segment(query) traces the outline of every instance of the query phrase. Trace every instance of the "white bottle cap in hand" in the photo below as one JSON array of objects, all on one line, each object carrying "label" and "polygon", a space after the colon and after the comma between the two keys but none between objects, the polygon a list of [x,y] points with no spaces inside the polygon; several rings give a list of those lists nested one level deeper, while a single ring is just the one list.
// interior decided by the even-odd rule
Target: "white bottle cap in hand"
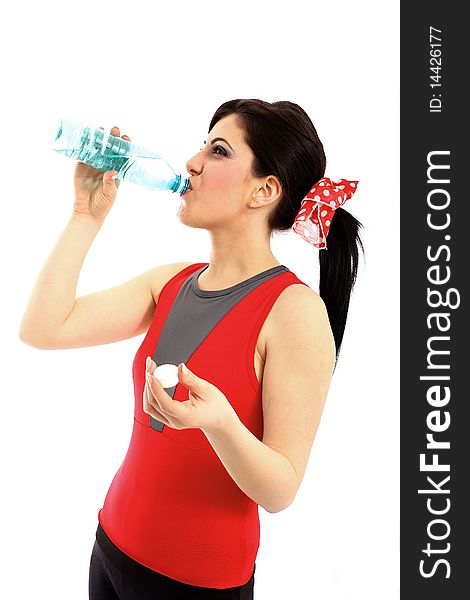
[{"label": "white bottle cap in hand", "polygon": [[164,388],[170,388],[175,386],[179,383],[178,372],[178,366],[171,364],[163,364],[155,368],[153,374],[160,382]]}]

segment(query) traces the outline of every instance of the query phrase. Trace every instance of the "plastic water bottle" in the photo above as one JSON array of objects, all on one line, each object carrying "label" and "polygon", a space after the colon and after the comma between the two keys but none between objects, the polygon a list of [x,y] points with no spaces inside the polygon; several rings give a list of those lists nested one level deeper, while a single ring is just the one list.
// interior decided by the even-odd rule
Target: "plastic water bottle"
[{"label": "plastic water bottle", "polygon": [[77,160],[104,172],[111,170],[118,171],[117,179],[124,180],[144,187],[151,190],[170,190],[178,193],[182,196],[189,187],[189,179],[175,172],[172,168],[161,156],[134,143],[112,135],[97,127],[87,126],[73,119],[67,118],[60,118],[52,148],[60,154]]}]

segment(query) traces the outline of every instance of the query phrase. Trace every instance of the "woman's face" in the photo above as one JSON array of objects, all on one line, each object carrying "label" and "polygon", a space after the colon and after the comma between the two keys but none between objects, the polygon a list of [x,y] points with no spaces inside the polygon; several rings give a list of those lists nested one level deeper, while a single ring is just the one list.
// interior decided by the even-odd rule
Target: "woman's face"
[{"label": "woman's face", "polygon": [[180,219],[186,225],[203,228],[234,224],[243,225],[253,203],[253,192],[258,190],[263,181],[253,178],[250,173],[251,165],[254,155],[243,139],[244,133],[235,114],[231,114],[218,121],[208,135],[200,151],[186,162],[186,166],[189,173],[192,189],[183,195],[179,213]]}]

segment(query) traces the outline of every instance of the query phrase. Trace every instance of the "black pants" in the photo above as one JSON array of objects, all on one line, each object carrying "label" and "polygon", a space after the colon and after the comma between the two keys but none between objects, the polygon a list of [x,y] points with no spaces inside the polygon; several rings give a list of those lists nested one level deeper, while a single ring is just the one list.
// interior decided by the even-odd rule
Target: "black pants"
[{"label": "black pants", "polygon": [[254,600],[254,577],[255,567],[251,578],[245,585],[222,589],[193,586],[173,579],[156,572],[133,560],[125,554],[111,542],[99,524],[98,526],[97,537],[91,554],[89,576],[89,600]]}]

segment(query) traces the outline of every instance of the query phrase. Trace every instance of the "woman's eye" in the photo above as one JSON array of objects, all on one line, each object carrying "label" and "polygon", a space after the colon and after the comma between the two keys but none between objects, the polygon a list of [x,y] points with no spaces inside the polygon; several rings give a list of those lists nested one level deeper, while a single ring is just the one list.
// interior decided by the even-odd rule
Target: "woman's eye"
[{"label": "woman's eye", "polygon": [[213,148],[213,153],[217,153],[214,151],[219,150],[223,151],[222,152],[222,155],[227,156],[229,156],[228,155],[225,149],[222,147],[218,145],[215,145]]},{"label": "woman's eye", "polygon": [[[218,154],[221,155],[217,152],[215,151],[220,150],[223,156],[228,156],[228,153],[222,146],[216,145],[214,146],[213,147],[213,152],[214,154]],[[200,147],[200,151],[204,150],[205,147]]]}]

